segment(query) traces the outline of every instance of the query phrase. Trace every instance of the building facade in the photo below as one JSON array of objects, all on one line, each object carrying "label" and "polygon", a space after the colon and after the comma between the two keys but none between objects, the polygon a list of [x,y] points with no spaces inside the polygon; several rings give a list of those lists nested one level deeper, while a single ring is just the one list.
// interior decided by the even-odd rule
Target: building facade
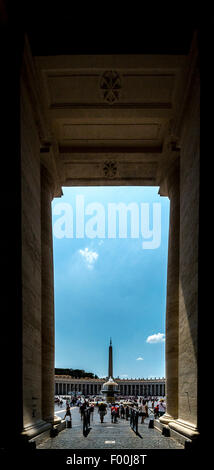
[{"label": "building facade", "polygon": [[[84,378],[79,379],[64,375],[55,375],[55,395],[68,395],[72,392],[77,395],[80,393],[84,395],[97,395],[101,394],[101,390],[103,385],[107,380],[103,378],[98,379]],[[125,396],[165,396],[165,378],[151,379],[123,379],[115,378],[116,381],[119,387],[119,391],[120,395]]]}]

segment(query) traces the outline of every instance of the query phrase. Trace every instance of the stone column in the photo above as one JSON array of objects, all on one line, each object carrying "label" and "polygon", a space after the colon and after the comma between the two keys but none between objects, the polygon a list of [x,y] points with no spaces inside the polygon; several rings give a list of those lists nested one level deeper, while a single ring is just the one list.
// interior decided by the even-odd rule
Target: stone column
[{"label": "stone column", "polygon": [[160,418],[160,422],[165,424],[178,417],[178,331],[179,309],[179,249],[180,207],[179,174],[180,172],[179,157],[173,163],[168,172],[167,179],[167,185],[170,202],[170,223],[169,232],[168,255],[167,284],[166,320],[166,337],[165,350],[166,372],[166,400],[167,410],[163,417]]},{"label": "stone column", "polygon": [[53,186],[51,177],[46,168],[41,164],[41,238],[42,268],[42,344],[42,416],[45,421],[50,422],[54,422],[54,344],[55,340],[54,335],[54,293],[53,270],[53,255],[52,232],[51,203],[53,196]]}]

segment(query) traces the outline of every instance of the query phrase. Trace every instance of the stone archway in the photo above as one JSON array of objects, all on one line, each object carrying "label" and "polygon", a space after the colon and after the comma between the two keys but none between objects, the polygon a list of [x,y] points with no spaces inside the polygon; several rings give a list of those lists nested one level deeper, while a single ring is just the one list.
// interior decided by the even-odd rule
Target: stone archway
[{"label": "stone archway", "polygon": [[61,197],[61,186],[82,185],[160,185],[160,195],[168,196],[171,202],[167,302],[166,352],[167,374],[166,381],[167,413],[161,424],[182,436],[192,438],[198,437],[198,396],[197,327],[198,309],[197,304],[198,276],[199,148],[199,77],[197,65],[197,46],[195,38],[189,55],[154,55],[56,56],[32,57],[30,47],[26,38],[21,75],[21,161],[22,183],[22,383],[22,412],[20,416],[21,435],[30,438],[49,428],[54,421],[54,409],[51,397],[54,393],[54,323],[51,215],[51,201],[53,197]]}]

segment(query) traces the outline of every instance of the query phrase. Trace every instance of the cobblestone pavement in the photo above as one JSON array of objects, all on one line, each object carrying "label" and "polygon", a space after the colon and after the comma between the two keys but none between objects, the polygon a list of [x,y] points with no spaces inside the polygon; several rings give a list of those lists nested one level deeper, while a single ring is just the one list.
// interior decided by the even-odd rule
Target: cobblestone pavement
[{"label": "cobblestone pavement", "polygon": [[[111,423],[110,409],[104,419],[104,423],[100,423],[100,419],[97,409],[95,408],[93,419],[91,422],[91,429],[87,437],[83,437],[82,424],[78,408],[71,408],[72,414],[72,428],[65,429],[59,433],[57,437],[53,438],[49,438],[37,446],[38,449],[123,449],[183,449],[183,446],[173,439],[172,438],[163,436],[159,430],[148,428],[149,420],[150,419],[146,418],[144,424],[139,424],[139,433],[142,437],[137,436],[131,428],[129,422],[124,419],[119,419],[116,424]],[[63,416],[64,412],[58,412],[58,416]]]}]

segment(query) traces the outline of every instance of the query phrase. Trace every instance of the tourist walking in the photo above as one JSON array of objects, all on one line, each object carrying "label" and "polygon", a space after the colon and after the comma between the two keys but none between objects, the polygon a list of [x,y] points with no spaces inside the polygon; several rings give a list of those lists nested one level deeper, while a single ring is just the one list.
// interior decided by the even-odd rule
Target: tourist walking
[{"label": "tourist walking", "polygon": [[118,404],[115,404],[116,415],[116,419],[120,417],[120,413],[119,415],[120,412],[120,409]]},{"label": "tourist walking", "polygon": [[129,418],[129,409],[128,404],[125,409],[125,412],[126,420],[130,419]]},{"label": "tourist walking", "polygon": [[91,403],[89,406],[90,410],[90,415],[93,422],[94,407],[95,406]]},{"label": "tourist walking", "polygon": [[120,415],[123,420],[125,417],[125,409],[123,405],[124,404],[121,404],[120,409]]},{"label": "tourist walking", "polygon": [[150,397],[147,403],[148,411],[148,415],[149,413],[149,412],[152,408],[152,404],[151,397]]},{"label": "tourist walking", "polygon": [[71,428],[72,426],[72,417],[70,409],[70,407],[68,404],[64,418],[66,421],[66,428]]},{"label": "tourist walking", "polygon": [[81,404],[79,410],[79,411],[81,415],[81,422],[83,417],[84,411],[86,408],[86,403],[85,402]]},{"label": "tourist walking", "polygon": [[163,399],[160,399],[158,403],[158,413],[159,417],[163,415],[166,411],[166,406]]},{"label": "tourist walking", "polygon": [[148,413],[148,409],[146,403],[146,402],[144,399],[143,402],[140,406],[140,412],[141,420],[141,424],[143,424],[146,417]]},{"label": "tourist walking", "polygon": [[106,407],[107,409],[107,405],[105,403],[101,403],[99,406],[99,407],[98,411],[100,415],[100,420],[102,424],[104,421],[104,417],[107,412]]},{"label": "tourist walking", "polygon": [[159,407],[158,403],[155,403],[154,410],[154,417],[156,420],[159,416]]},{"label": "tourist walking", "polygon": [[116,404],[112,404],[111,411],[111,422],[113,423],[117,423],[117,409],[115,405]]}]

